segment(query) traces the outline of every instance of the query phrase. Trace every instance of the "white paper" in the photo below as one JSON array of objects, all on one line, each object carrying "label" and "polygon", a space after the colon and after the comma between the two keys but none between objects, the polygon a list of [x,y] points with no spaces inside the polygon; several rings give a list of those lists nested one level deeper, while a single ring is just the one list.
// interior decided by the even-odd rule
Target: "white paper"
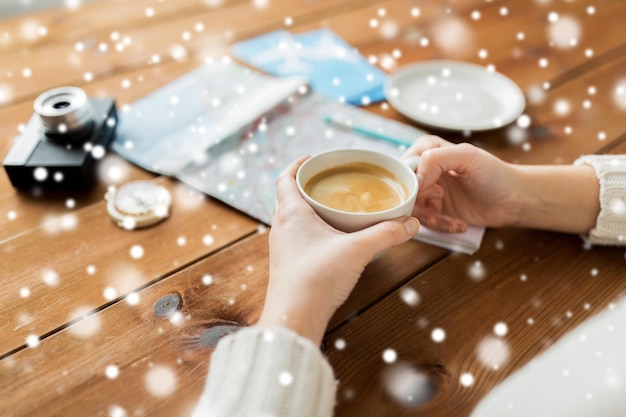
[{"label": "white paper", "polygon": [[468,225],[467,231],[462,233],[450,233],[438,232],[421,225],[418,233],[414,238],[415,240],[441,247],[470,255],[474,254],[480,247],[485,230],[485,227],[476,226],[472,225]]}]

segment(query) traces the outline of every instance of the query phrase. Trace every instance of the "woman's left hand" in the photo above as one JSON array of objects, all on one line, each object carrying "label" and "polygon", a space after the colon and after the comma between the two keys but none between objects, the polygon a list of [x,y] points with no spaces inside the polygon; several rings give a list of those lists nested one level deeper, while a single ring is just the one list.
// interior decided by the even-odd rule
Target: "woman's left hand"
[{"label": "woman's left hand", "polygon": [[347,233],[336,230],[322,220],[301,196],[295,181],[296,172],[306,158],[302,158],[289,166],[277,179],[277,200],[273,223],[270,233],[270,276],[266,299],[258,325],[281,325],[289,328],[319,344],[330,319],[337,309],[348,297],[365,268],[375,255],[393,246],[401,244],[414,236],[419,228],[418,220],[409,216],[383,222],[357,232]]}]

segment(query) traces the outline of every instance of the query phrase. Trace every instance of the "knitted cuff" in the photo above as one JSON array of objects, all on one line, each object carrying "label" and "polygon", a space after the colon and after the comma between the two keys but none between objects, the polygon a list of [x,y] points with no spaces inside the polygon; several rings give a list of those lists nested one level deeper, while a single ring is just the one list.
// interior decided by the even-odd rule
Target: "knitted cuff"
[{"label": "knitted cuff", "polygon": [[252,326],[240,330],[223,338],[218,344],[211,358],[208,378],[199,402],[192,417],[207,416],[215,417],[246,416],[291,416],[295,417],[332,416],[335,401],[336,385],[332,369],[317,346],[307,339],[290,330],[280,327],[265,327]]},{"label": "knitted cuff", "polygon": [[626,155],[589,155],[578,158],[573,165],[588,164],[594,168],[600,187],[600,210],[595,227],[590,232],[586,238],[591,244],[612,245],[626,245]]}]

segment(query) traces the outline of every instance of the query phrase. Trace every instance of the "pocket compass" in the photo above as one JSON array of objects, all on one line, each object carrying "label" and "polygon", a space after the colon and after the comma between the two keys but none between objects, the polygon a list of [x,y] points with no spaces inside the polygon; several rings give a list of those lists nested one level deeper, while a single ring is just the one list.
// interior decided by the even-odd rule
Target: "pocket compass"
[{"label": "pocket compass", "polygon": [[153,182],[140,180],[129,182],[112,191],[106,192],[105,197],[107,204],[107,210],[114,223],[120,227],[129,230],[151,226],[163,220],[168,217],[170,212],[171,198],[169,191],[164,187]]}]

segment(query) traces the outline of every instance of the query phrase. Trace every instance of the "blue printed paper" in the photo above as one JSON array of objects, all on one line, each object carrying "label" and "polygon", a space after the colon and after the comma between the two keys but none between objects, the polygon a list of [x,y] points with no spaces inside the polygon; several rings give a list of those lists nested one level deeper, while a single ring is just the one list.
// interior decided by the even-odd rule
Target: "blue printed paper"
[{"label": "blue printed paper", "polygon": [[238,58],[273,75],[283,76],[298,75],[307,77],[313,89],[326,96],[357,105],[367,104],[384,100],[383,85],[386,75],[383,71],[371,64],[351,46],[331,30],[324,29],[294,35],[284,30],[280,30],[235,44],[232,48],[232,53]]}]

